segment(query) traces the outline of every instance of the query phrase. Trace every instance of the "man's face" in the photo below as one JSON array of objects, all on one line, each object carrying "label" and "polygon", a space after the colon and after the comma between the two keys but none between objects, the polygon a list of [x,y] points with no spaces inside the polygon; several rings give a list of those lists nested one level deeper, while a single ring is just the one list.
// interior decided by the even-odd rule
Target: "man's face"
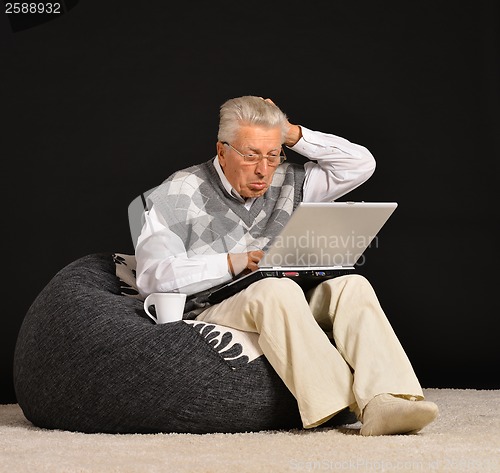
[{"label": "man's face", "polygon": [[[268,189],[277,166],[269,166],[268,160],[264,158],[256,164],[248,164],[235,150],[228,146],[218,142],[217,149],[220,164],[227,179],[236,191],[245,198],[262,196]],[[230,144],[242,154],[279,155],[281,148],[281,128],[264,128],[256,126],[241,126],[235,140]]]}]

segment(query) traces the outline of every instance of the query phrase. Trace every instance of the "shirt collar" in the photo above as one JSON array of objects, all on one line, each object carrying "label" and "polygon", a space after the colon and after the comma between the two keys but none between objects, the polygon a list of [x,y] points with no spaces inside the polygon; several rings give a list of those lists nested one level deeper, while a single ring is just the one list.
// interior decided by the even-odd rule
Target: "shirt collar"
[{"label": "shirt collar", "polygon": [[234,189],[226,177],[221,167],[217,155],[213,161],[214,166],[220,178],[224,188],[229,194],[231,196],[237,200],[238,202],[243,203],[247,207],[251,206],[251,205],[256,198],[249,198],[245,199]]}]

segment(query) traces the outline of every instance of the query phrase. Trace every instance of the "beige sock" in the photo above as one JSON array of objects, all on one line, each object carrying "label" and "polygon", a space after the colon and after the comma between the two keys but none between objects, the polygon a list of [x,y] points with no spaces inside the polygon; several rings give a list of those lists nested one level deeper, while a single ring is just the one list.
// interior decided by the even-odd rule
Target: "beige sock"
[{"label": "beige sock", "polygon": [[420,400],[413,400],[405,399],[388,394],[381,394],[374,397],[366,406],[362,414],[362,425],[360,433],[365,436],[389,435],[396,434],[416,433],[435,419],[438,414],[438,409],[437,405],[431,402]]}]

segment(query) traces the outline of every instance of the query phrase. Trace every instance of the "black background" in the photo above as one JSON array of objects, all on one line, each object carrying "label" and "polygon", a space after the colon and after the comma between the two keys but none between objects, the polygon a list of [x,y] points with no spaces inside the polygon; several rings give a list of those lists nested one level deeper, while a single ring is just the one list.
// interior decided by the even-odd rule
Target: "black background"
[{"label": "black background", "polygon": [[3,296],[1,327],[1,403],[16,402],[12,381],[12,360],[17,334],[29,305],[58,270],[79,257],[96,252],[133,252],[128,223],[127,206],[140,193],[157,185],[174,170],[205,160],[214,155],[220,103],[231,97],[250,94],[272,98],[295,122],[316,130],[334,133],[366,146],[377,159],[377,171],[368,182],[340,200],[398,201],[398,209],[379,236],[377,248],[370,248],[360,272],[369,277],[394,328],[406,350],[424,387],[500,388],[498,372],[498,305],[494,303],[498,290],[497,209],[499,106],[498,10],[493,1],[456,6],[451,2],[358,2],[336,1],[240,2],[230,1],[166,3],[123,0],[83,0],[58,19],[13,33],[2,11],[1,84],[1,154],[3,199]]}]

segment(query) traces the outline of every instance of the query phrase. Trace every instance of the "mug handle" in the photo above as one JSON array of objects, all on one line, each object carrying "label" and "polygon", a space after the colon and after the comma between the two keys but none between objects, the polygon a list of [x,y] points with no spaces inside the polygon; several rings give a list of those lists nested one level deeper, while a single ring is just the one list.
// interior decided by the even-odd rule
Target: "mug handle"
[{"label": "mug handle", "polygon": [[149,317],[156,323],[157,323],[157,319],[149,312],[149,307],[152,305],[154,305],[154,294],[149,294],[144,301],[144,310]]}]

